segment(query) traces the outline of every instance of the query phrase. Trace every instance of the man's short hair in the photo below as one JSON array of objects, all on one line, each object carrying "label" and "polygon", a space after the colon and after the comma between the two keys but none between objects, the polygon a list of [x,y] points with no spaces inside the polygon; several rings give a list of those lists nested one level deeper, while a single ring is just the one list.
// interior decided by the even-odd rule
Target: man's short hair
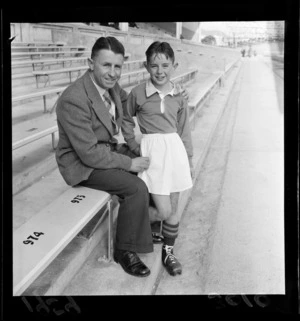
[{"label": "man's short hair", "polygon": [[165,42],[154,41],[151,45],[150,45],[146,51],[146,55],[147,63],[149,63],[150,59],[153,56],[151,55],[163,54],[168,58],[174,63],[175,57],[174,51],[173,50],[169,43]]},{"label": "man's short hair", "polygon": [[99,38],[98,38],[92,48],[91,55],[91,59],[92,59],[97,55],[100,50],[105,49],[113,51],[115,54],[119,54],[123,55],[124,58],[125,54],[125,50],[124,47],[121,42],[114,37],[101,37]]}]

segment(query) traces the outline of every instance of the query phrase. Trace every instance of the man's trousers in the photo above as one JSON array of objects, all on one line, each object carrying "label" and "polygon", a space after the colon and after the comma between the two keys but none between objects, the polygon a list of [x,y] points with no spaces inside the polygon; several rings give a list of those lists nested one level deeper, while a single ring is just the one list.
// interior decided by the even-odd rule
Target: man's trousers
[{"label": "man's trousers", "polygon": [[[87,180],[81,182],[79,185],[95,189],[104,191],[112,195],[118,195],[120,205],[117,220],[115,248],[122,250],[127,250],[140,253],[148,253],[153,251],[153,246],[150,222],[149,217],[149,195],[147,187],[143,181],[134,174],[121,169],[95,169],[91,174]],[[124,144],[120,149],[112,151],[127,155],[132,158],[137,157],[129,151],[128,147]]]}]

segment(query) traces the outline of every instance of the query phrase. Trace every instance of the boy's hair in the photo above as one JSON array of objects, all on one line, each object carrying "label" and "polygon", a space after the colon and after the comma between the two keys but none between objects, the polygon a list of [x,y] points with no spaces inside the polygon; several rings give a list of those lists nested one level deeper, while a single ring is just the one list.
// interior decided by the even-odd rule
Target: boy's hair
[{"label": "boy's hair", "polygon": [[97,55],[100,50],[105,49],[113,51],[116,54],[122,54],[124,58],[125,54],[125,50],[123,45],[114,37],[101,37],[99,38],[98,38],[92,48],[91,55],[91,59],[92,59]]},{"label": "boy's hair", "polygon": [[150,60],[152,56],[152,55],[163,54],[168,58],[174,63],[175,57],[174,51],[173,50],[169,43],[156,41],[157,42],[153,42],[148,48],[145,53],[146,55],[147,62],[148,64]]}]

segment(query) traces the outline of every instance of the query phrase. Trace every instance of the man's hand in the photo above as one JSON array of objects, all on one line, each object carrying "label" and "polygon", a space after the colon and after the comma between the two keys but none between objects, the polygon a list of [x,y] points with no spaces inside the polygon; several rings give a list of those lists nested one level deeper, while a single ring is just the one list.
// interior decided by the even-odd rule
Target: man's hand
[{"label": "man's hand", "polygon": [[130,168],[129,171],[134,172],[139,172],[143,171],[149,167],[150,161],[149,157],[137,157],[132,159],[132,163]]},{"label": "man's hand", "polygon": [[188,101],[189,97],[189,94],[187,90],[185,90],[187,89],[182,87],[182,91],[180,92],[183,97]]},{"label": "man's hand", "polygon": [[178,88],[177,89],[179,92],[183,97],[184,98],[187,100],[189,99],[189,94],[185,87],[182,86],[184,85],[178,84],[174,85]]}]

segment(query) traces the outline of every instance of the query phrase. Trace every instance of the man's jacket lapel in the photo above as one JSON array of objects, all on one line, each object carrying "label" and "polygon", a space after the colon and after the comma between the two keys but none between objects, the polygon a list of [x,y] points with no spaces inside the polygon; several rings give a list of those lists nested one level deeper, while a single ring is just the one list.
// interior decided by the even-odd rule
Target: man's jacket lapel
[{"label": "man's jacket lapel", "polygon": [[84,83],[86,88],[87,94],[92,103],[92,106],[95,112],[99,119],[107,129],[110,133],[112,137],[113,135],[113,131],[112,122],[110,116],[110,115],[95,86],[92,81],[88,71],[87,71],[84,76]]}]

